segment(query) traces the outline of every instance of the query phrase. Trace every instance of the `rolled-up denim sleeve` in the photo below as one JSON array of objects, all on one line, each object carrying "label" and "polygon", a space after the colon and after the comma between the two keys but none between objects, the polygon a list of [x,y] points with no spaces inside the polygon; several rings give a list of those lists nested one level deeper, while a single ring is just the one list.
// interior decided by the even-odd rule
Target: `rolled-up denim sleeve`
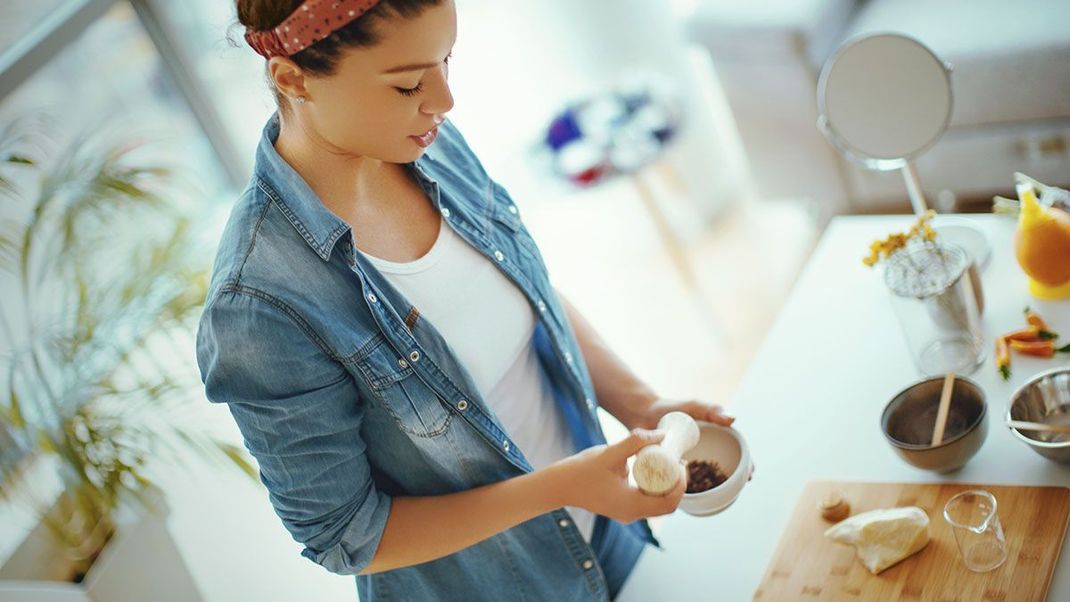
[{"label": "rolled-up denim sleeve", "polygon": [[337,574],[357,574],[370,562],[378,546],[390,510],[391,498],[375,489],[360,432],[362,408],[353,379],[308,326],[281,302],[255,291],[223,292],[209,303],[202,316],[197,336],[197,358],[208,399],[228,406],[244,438],[245,445],[259,463],[260,475],[275,511],[295,539],[306,547],[301,554]]}]

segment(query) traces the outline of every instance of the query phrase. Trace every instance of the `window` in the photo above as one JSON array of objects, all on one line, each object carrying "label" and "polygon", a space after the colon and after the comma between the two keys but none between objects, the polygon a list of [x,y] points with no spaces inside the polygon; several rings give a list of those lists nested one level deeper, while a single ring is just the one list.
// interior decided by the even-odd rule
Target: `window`
[{"label": "window", "polygon": [[48,135],[59,136],[57,147],[63,148],[71,140],[97,133],[125,141],[146,141],[156,162],[172,168],[181,179],[195,183],[204,199],[221,198],[227,193],[228,181],[219,159],[164,66],[156,47],[147,35],[132,7],[124,2],[118,2],[0,103],[0,123],[8,123],[15,119],[42,114],[49,120]]}]

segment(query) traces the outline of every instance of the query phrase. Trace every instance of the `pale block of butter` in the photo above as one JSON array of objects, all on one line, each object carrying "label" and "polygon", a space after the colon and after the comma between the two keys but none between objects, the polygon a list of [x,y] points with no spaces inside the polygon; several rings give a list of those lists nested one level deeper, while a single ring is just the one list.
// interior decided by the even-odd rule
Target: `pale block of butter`
[{"label": "pale block of butter", "polygon": [[849,517],[827,530],[824,535],[838,542],[853,545],[860,560],[872,574],[877,574],[924,548],[929,540],[929,519],[925,511],[917,507],[902,507],[897,508],[873,510]]}]

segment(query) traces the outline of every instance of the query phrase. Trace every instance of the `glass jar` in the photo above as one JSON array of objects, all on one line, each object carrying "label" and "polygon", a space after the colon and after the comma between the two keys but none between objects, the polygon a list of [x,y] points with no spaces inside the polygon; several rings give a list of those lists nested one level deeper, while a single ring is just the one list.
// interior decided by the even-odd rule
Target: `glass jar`
[{"label": "glass jar", "polygon": [[889,257],[885,273],[885,282],[891,293],[892,303],[911,355],[919,371],[925,375],[938,375],[952,372],[965,375],[974,372],[985,360],[984,343],[977,300],[971,279],[967,275],[970,264],[969,256],[959,247],[929,241],[910,245]]}]

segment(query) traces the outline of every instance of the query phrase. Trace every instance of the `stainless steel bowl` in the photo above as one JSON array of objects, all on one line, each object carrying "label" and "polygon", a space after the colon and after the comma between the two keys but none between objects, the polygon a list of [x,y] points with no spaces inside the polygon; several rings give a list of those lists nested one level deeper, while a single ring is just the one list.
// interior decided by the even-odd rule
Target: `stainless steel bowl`
[{"label": "stainless steel bowl", "polygon": [[895,396],[886,407],[881,418],[882,431],[894,450],[908,463],[919,468],[941,472],[950,472],[963,466],[980,448],[987,434],[987,412],[984,392],[975,382],[962,377],[956,377],[942,443],[934,448],[931,441],[943,385],[944,377],[934,377],[915,383]]},{"label": "stainless steel bowl", "polygon": [[[1021,386],[1011,397],[1007,413],[1009,419],[1060,425],[1070,425],[1070,367],[1062,367],[1039,374]],[[1070,463],[1070,435],[1048,432],[1022,431],[1010,428],[1015,437],[1024,442],[1039,454],[1056,462]]]}]

